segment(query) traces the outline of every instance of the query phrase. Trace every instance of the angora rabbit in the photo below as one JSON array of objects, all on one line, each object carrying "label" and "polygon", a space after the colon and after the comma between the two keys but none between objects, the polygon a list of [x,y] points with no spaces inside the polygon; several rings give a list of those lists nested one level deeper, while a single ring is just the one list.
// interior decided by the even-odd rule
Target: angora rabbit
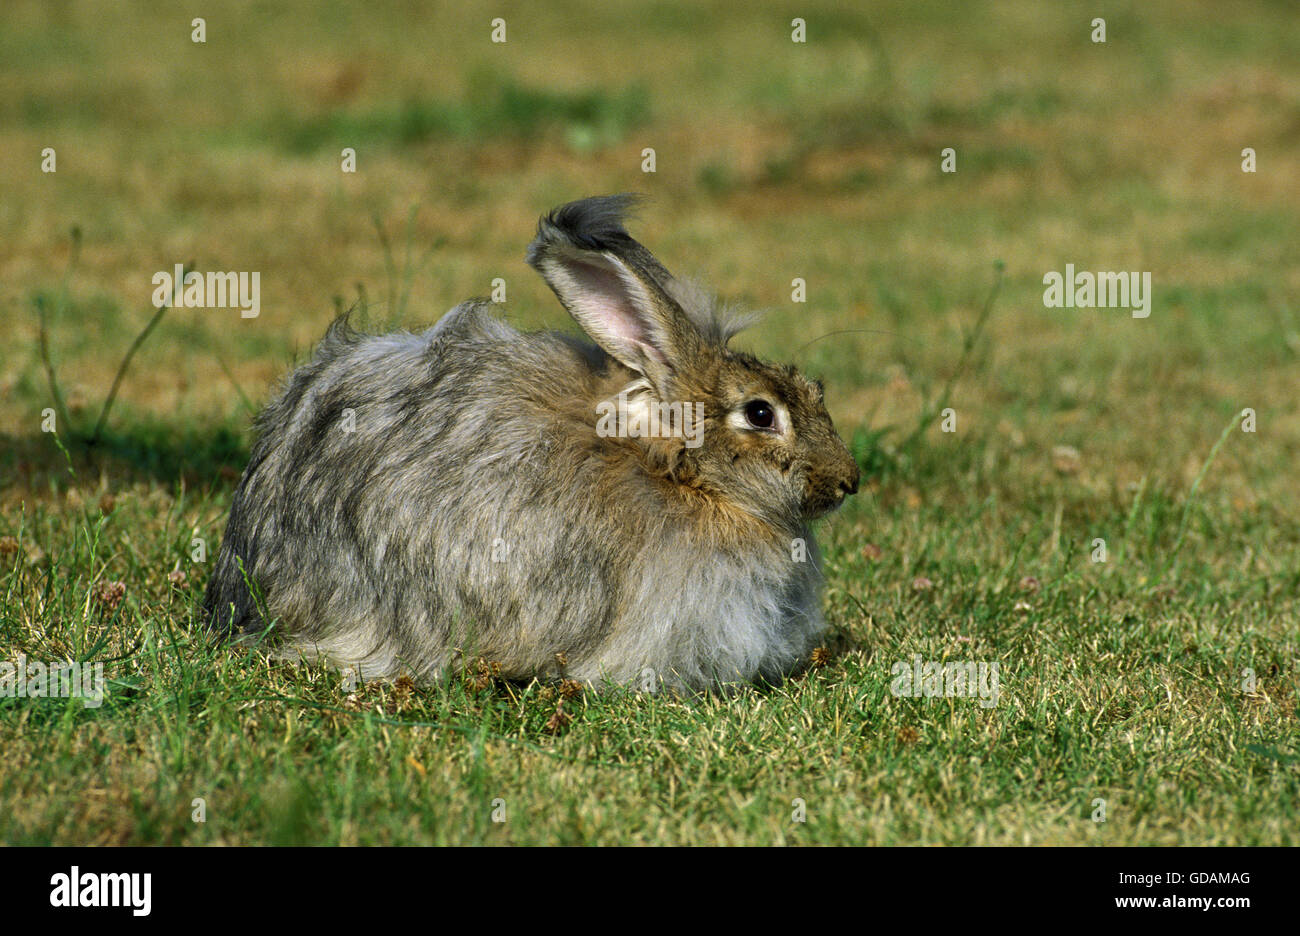
[{"label": "angora rabbit", "polygon": [[321,658],[371,677],[431,678],[474,659],[492,661],[506,678],[567,677],[588,683],[702,689],[755,680],[775,681],[800,667],[822,634],[819,556],[809,525],[857,490],[860,469],[831,424],[820,387],[790,367],[765,363],[726,346],[742,323],[700,291],[676,280],[623,226],[630,195],[577,200],[544,216],[526,257],[595,344],[556,333],[521,333],[498,319],[487,300],[465,301],[421,334],[358,335],[341,318],[258,419],[259,436],[238,489],[204,605],[209,624],[223,632],[281,634],[283,654]]}]

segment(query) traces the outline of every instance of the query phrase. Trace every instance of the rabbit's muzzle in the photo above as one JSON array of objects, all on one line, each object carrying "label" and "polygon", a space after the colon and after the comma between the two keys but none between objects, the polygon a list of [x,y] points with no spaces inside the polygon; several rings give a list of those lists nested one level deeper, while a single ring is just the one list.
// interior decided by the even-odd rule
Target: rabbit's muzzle
[{"label": "rabbit's muzzle", "polygon": [[814,518],[825,514],[839,507],[849,495],[857,493],[860,479],[860,468],[845,448],[843,456],[825,469],[815,469],[808,474],[805,491],[804,510],[807,517]]}]

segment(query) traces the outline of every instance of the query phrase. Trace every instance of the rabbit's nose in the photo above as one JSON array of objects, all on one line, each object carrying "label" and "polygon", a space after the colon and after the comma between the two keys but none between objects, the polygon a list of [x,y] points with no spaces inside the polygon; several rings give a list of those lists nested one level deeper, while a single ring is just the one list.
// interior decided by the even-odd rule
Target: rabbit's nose
[{"label": "rabbit's nose", "polygon": [[855,460],[852,464],[851,474],[840,481],[840,490],[844,496],[856,494],[858,492],[860,476],[860,469]]}]

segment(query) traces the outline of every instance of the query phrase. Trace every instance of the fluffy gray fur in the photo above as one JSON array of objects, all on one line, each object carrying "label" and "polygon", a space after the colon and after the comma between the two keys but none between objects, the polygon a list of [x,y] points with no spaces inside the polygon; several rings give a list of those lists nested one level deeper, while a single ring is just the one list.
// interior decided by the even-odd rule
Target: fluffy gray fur
[{"label": "fluffy gray fur", "polygon": [[[482,300],[462,303],[422,334],[358,335],[341,319],[258,419],[258,437],[236,496],[204,605],[208,621],[222,633],[257,633],[273,623],[284,653],[356,668],[363,677],[436,677],[462,661],[484,658],[513,678],[565,676],[583,681],[697,689],[756,679],[776,680],[798,667],[822,635],[819,560],[808,522],[857,488],[857,469],[821,408],[820,390],[791,370],[764,364],[725,348],[738,323],[699,290],[680,283],[622,228],[630,199],[618,196],[577,201],[544,217],[528,256],[597,345],[552,333],[521,333],[499,320]],[[704,404],[704,445],[694,451],[664,440],[598,437],[595,405],[630,387],[653,399],[694,399]],[[783,435],[735,426],[737,408],[756,394],[774,401],[790,424]]]}]

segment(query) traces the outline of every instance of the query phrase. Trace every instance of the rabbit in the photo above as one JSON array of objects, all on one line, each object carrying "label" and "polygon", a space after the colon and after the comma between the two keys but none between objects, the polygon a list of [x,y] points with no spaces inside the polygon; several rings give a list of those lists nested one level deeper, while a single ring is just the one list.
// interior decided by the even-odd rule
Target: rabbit
[{"label": "rabbit", "polygon": [[359,335],[342,315],[257,421],[258,436],[236,494],[203,609],[219,637],[280,633],[279,655],[326,661],[365,678],[435,680],[477,658],[508,680],[572,678],[586,685],[697,691],[779,680],[801,669],[822,635],[820,556],[809,524],[857,491],[860,469],[830,421],[819,382],[727,347],[745,321],[697,287],[675,279],[623,226],[637,196],[613,195],[574,201],[544,215],[526,256],[594,344],[559,333],[518,331],[493,314],[488,300],[467,300],[421,334]]}]

